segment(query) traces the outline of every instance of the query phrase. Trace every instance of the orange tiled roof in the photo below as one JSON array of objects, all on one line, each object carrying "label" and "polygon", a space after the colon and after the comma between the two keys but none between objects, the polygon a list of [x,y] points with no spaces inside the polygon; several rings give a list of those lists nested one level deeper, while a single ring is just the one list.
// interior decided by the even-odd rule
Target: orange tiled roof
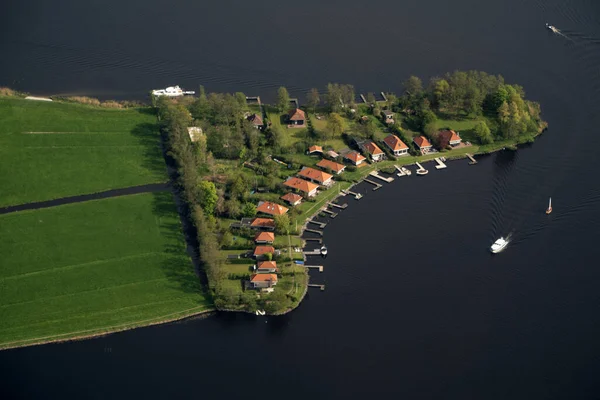
[{"label": "orange tiled roof", "polygon": [[363,145],[367,152],[373,155],[383,154],[383,152],[374,142],[370,141],[368,141]]},{"label": "orange tiled roof", "polygon": [[254,255],[263,255],[267,253],[269,253],[274,254],[275,250],[273,246],[256,246],[255,250],[254,251]]},{"label": "orange tiled roof", "polygon": [[394,151],[405,149],[409,148],[408,147],[405,143],[400,140],[396,135],[390,134],[384,140],[385,143]]},{"label": "orange tiled roof", "polygon": [[277,269],[277,265],[275,261],[264,261],[258,263],[257,269]]},{"label": "orange tiled roof", "polygon": [[273,219],[265,218],[256,218],[252,221],[251,226],[256,227],[269,227],[274,228],[275,226],[274,221]]},{"label": "orange tiled roof", "polygon": [[259,204],[257,208],[257,212],[260,212],[272,215],[282,215],[288,212],[288,208],[285,207],[278,204],[266,201],[259,203]]},{"label": "orange tiled roof", "polygon": [[276,283],[278,279],[276,274],[256,274],[251,277],[251,282],[266,282],[270,281],[274,283]]},{"label": "orange tiled roof", "polygon": [[329,160],[323,159],[316,164],[318,166],[325,169],[329,169],[335,171],[336,173],[341,171],[346,167],[343,165]]},{"label": "orange tiled roof", "polygon": [[440,137],[441,136],[448,141],[448,143],[457,141],[461,141],[461,139],[459,135],[453,130],[443,130],[439,132]]},{"label": "orange tiled roof", "polygon": [[354,162],[354,163],[358,163],[365,160],[365,157],[363,156],[359,153],[355,151],[350,151],[352,152],[347,153],[345,157],[345,158],[350,160]]},{"label": "orange tiled roof", "polygon": [[284,182],[284,185],[291,188],[299,190],[306,193],[309,193],[313,191],[318,188],[318,185],[296,177],[290,177],[289,179]]},{"label": "orange tiled roof", "polygon": [[263,121],[260,115],[256,114],[253,114],[247,118],[248,120],[249,121],[258,126],[263,125]]},{"label": "orange tiled roof", "polygon": [[415,143],[419,148],[426,147],[430,147],[431,145],[431,144],[427,139],[426,137],[422,136],[418,136],[413,139],[413,140]]},{"label": "orange tiled roof", "polygon": [[257,241],[273,242],[275,240],[275,236],[274,233],[270,232],[261,232],[256,235],[254,240]]},{"label": "orange tiled roof", "polygon": [[300,176],[322,183],[332,178],[332,175],[316,169],[308,167],[304,167],[299,173]]},{"label": "orange tiled roof", "polygon": [[298,120],[305,120],[306,118],[305,112],[302,110],[298,108],[295,109],[291,110],[290,110],[288,114],[289,120],[295,121]]},{"label": "orange tiled roof", "polygon": [[309,153],[318,152],[323,152],[322,146],[314,145],[309,147]]},{"label": "orange tiled roof", "polygon": [[287,201],[292,204],[298,202],[296,201],[302,200],[302,196],[299,195],[294,193],[288,193],[284,195],[279,198],[285,201]]}]

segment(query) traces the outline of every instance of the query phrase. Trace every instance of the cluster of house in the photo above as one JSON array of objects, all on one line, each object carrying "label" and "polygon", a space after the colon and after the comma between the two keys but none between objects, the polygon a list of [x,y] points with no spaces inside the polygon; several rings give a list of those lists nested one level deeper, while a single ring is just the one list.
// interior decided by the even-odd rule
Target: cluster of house
[{"label": "cluster of house", "polygon": [[254,251],[254,256],[256,259],[257,263],[254,267],[254,272],[250,279],[251,286],[256,289],[263,289],[270,291],[277,284],[278,280],[277,273],[279,272],[276,261],[266,260],[264,259],[266,254],[275,254],[275,250],[272,245],[275,239],[275,235],[273,232],[261,231],[256,234],[254,241],[257,246]]},{"label": "cluster of house", "polygon": [[[306,115],[304,111],[298,108],[294,108],[288,112],[286,119],[286,123],[288,124],[288,127],[306,127]],[[258,113],[247,116],[247,120],[252,123],[255,128],[261,130],[264,128],[264,123],[263,118]]]}]

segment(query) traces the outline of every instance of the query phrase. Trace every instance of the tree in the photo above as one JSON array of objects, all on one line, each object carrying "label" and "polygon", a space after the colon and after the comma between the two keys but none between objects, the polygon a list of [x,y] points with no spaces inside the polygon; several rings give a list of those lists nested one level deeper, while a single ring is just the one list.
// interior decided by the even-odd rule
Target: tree
[{"label": "tree", "polygon": [[410,76],[408,80],[406,80],[403,84],[405,91],[406,95],[412,100],[416,98],[421,96],[423,92],[423,88],[421,79],[415,76]]},{"label": "tree", "polygon": [[344,130],[344,121],[340,114],[335,113],[331,113],[329,116],[326,129],[330,138],[340,137]]},{"label": "tree", "polygon": [[273,257],[273,254],[269,252],[265,253],[264,254],[264,259],[267,261],[272,261]]},{"label": "tree", "polygon": [[395,94],[391,93],[387,93],[386,95],[387,101],[387,105],[390,110],[393,110],[393,108],[396,104],[397,102],[397,98]]},{"label": "tree", "polygon": [[198,187],[199,191],[199,203],[202,208],[207,215],[213,215],[214,213],[218,198],[216,187],[213,182],[203,180],[199,183]]},{"label": "tree", "polygon": [[478,121],[474,128],[474,132],[478,139],[481,144],[488,144],[493,142],[493,138],[491,134],[491,132],[485,121]]},{"label": "tree", "polygon": [[232,246],[233,246],[234,242],[233,239],[233,235],[228,230],[224,232],[221,238],[220,244],[222,248],[228,248]]},{"label": "tree", "polygon": [[230,218],[236,219],[241,215],[242,211],[242,207],[240,202],[236,199],[230,199],[225,202],[225,207],[227,214]]},{"label": "tree", "polygon": [[419,115],[420,119],[420,127],[423,131],[425,127],[426,126],[434,122],[437,120],[436,114],[429,110],[424,110],[426,111],[422,111]]},{"label": "tree", "polygon": [[277,105],[279,112],[283,112],[287,110],[289,107],[290,101],[290,97],[288,92],[286,88],[282,86],[278,90],[277,101]]},{"label": "tree", "polygon": [[244,93],[240,92],[236,92],[235,94],[235,98],[239,105],[242,110],[246,110],[247,108],[247,103],[246,96]]},{"label": "tree", "polygon": [[328,83],[327,88],[326,101],[328,105],[331,112],[337,112],[341,110],[343,105],[342,100],[342,92],[339,84],[335,83]]},{"label": "tree", "polygon": [[272,126],[270,130],[269,131],[269,141],[270,145],[274,148],[280,148],[283,142],[283,135],[284,135],[280,128],[277,126]]},{"label": "tree", "polygon": [[374,105],[376,103],[376,99],[373,93],[372,92],[368,92],[366,98],[368,104],[370,105]]},{"label": "tree", "polygon": [[432,138],[436,135],[437,131],[438,131],[435,123],[434,122],[430,122],[425,125],[423,130],[426,137]]},{"label": "tree", "polygon": [[450,87],[447,81],[443,79],[440,79],[436,81],[435,80],[433,92],[434,98],[438,108],[443,108],[447,107],[448,103],[448,94],[450,90]]},{"label": "tree", "polygon": [[319,89],[313,88],[307,93],[307,102],[308,106],[312,111],[314,113],[317,107],[320,103],[320,98],[318,90]]},{"label": "tree", "polygon": [[280,233],[281,234],[287,234],[289,233],[290,221],[289,217],[286,213],[281,215],[276,215],[274,218],[276,232]]},{"label": "tree", "polygon": [[239,199],[244,198],[248,190],[249,186],[247,181],[244,176],[240,174],[233,180],[231,184],[230,193],[233,198]]},{"label": "tree", "polygon": [[244,217],[251,218],[255,216],[257,212],[256,205],[248,202],[243,205],[242,210],[242,214]]}]

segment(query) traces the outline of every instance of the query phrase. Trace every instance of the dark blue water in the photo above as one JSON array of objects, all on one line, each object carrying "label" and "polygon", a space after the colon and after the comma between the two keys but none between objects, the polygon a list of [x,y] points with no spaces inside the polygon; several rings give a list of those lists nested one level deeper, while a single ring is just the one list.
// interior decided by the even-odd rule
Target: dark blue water
[{"label": "dark blue water", "polygon": [[[353,83],[361,91],[400,90],[402,80],[411,74],[427,77],[456,69],[483,69],[525,86],[529,98],[539,101],[551,128],[531,147],[484,157],[473,167],[464,160],[449,163],[447,170],[433,170],[425,177],[402,177],[374,193],[368,185],[356,188],[366,194],[362,200],[346,199],[350,206],[326,227],[325,241],[330,251],[323,274],[312,273],[312,281],[326,283],[326,291],[311,291],[299,309],[285,317],[267,318],[230,314],[125,332],[91,340],[0,352],[1,392],[12,398],[171,398],[195,396],[229,398],[281,398],[534,399],[596,399],[600,397],[600,280],[598,236],[600,193],[597,162],[600,80],[600,3],[593,1],[399,1],[327,1],[241,3],[230,1],[213,3],[152,1],[31,2],[0,5],[1,15],[11,15],[1,24],[0,52],[12,55],[0,62],[0,84],[41,94],[83,94],[111,98],[141,98],[151,88],[177,84],[192,89],[201,84],[214,91],[240,91],[269,98],[281,83],[301,99],[308,88],[336,81]],[[493,256],[486,250],[496,237],[511,232],[513,241],[504,253]],[[567,37],[557,36],[543,29],[546,21],[560,28]],[[544,213],[550,195],[555,211],[548,217]]]}]

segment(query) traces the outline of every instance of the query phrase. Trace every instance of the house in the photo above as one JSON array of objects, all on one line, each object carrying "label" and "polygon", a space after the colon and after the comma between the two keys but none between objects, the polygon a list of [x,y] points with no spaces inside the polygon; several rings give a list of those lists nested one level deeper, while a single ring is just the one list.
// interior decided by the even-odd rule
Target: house
[{"label": "house", "polygon": [[382,113],[384,121],[386,124],[390,124],[394,123],[394,118],[393,120],[394,114],[392,111],[388,110],[382,110]]},{"label": "house", "polygon": [[328,156],[335,159],[339,157],[339,154],[336,152],[332,150],[329,150],[327,153]]},{"label": "house", "polygon": [[299,195],[294,193],[288,193],[280,197],[280,199],[283,200],[292,206],[295,206],[300,204],[302,200],[302,196]]},{"label": "house", "polygon": [[254,218],[250,224],[250,228],[255,229],[259,229],[263,230],[272,231],[275,229],[275,224],[273,219],[267,218]]},{"label": "house", "polygon": [[366,159],[366,158],[356,151],[351,151],[344,156],[345,159],[350,161],[350,162],[356,166],[357,166],[363,163]]},{"label": "house", "polygon": [[273,246],[270,246],[260,245],[256,247],[254,251],[253,256],[258,259],[262,259],[265,258],[266,254],[270,254],[273,255],[275,254],[275,250]]},{"label": "house", "polygon": [[374,142],[370,141],[366,141],[360,144],[360,146],[361,150],[367,154],[369,154],[373,162],[377,162],[382,160],[384,156],[384,153]]},{"label": "house", "polygon": [[462,140],[457,132],[453,130],[443,130],[438,133],[440,148],[444,148],[449,145],[453,147],[460,145]]},{"label": "house", "polygon": [[322,171],[312,168],[308,167],[304,167],[298,174],[300,176],[307,179],[317,183],[321,185],[328,186],[333,183],[332,179],[332,175]]},{"label": "house", "polygon": [[277,284],[277,274],[255,274],[251,276],[250,282],[255,289],[270,288]]},{"label": "house", "polygon": [[187,127],[188,133],[192,142],[194,142],[198,141],[200,137],[203,133],[202,129],[199,127]]},{"label": "house", "polygon": [[345,170],[345,166],[342,164],[337,163],[329,160],[323,159],[316,164],[319,167],[325,170],[329,170],[334,172],[339,175],[340,174]]},{"label": "house", "polygon": [[298,191],[302,193],[307,197],[314,197],[317,193],[318,185],[296,177],[291,177],[283,183],[283,185],[290,188]]},{"label": "house", "polygon": [[383,140],[387,147],[393,152],[394,156],[402,156],[408,154],[408,146],[397,137],[396,135],[390,134]]},{"label": "house", "polygon": [[308,154],[323,153],[323,151],[322,146],[314,145],[312,146],[310,146],[308,150]]},{"label": "house", "polygon": [[277,273],[278,271],[277,265],[275,261],[261,261],[263,262],[258,262],[256,272],[259,273]]},{"label": "house", "polygon": [[247,120],[251,122],[256,129],[263,129],[264,125],[264,124],[263,120],[261,116],[255,113],[249,116],[248,116]]},{"label": "house", "polygon": [[274,233],[270,232],[260,232],[258,233],[257,233],[254,239],[255,243],[258,244],[271,244],[275,241],[275,237]]},{"label": "house", "polygon": [[431,143],[428,141],[426,137],[422,136],[418,136],[413,139],[413,141],[422,153],[426,153],[430,151],[432,147]]},{"label": "house", "polygon": [[304,127],[306,124],[306,116],[304,111],[298,108],[289,111],[287,121],[289,125],[296,126]]},{"label": "house", "polygon": [[275,216],[278,215],[282,215],[288,212],[289,209],[285,207],[278,204],[267,201],[260,201],[257,208],[257,213],[261,213]]}]

